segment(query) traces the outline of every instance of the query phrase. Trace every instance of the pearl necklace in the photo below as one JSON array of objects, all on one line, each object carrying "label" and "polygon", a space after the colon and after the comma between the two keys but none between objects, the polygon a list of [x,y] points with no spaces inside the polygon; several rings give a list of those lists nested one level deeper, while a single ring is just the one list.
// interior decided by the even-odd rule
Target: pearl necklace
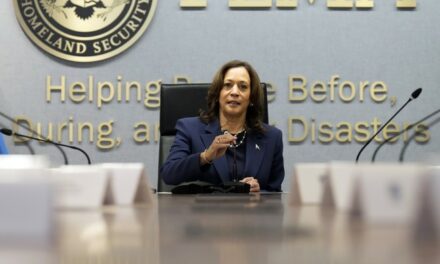
[{"label": "pearl necklace", "polygon": [[224,134],[229,134],[239,137],[237,136],[241,134],[242,132],[243,134],[243,135],[241,139],[238,143],[234,144],[230,144],[229,147],[230,148],[236,148],[243,144],[244,141],[246,137],[246,133],[247,133],[246,129],[243,129],[243,130],[235,134],[230,133],[226,130],[225,132],[224,130]]}]

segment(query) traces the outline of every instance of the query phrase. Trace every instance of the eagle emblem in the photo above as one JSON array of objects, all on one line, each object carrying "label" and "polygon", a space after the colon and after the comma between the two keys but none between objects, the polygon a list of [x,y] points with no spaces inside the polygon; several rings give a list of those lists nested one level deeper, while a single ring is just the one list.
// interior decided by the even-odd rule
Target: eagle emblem
[{"label": "eagle emblem", "polygon": [[38,46],[53,56],[69,61],[84,63],[104,60],[120,54],[131,46],[137,41],[147,28],[154,15],[158,0],[13,0],[15,12],[20,24],[27,36]]},{"label": "eagle emblem", "polygon": [[69,0],[65,3],[64,8],[74,8],[74,11],[77,16],[82,19],[85,20],[89,18],[94,14],[95,10],[95,8],[106,8],[106,7],[102,1],[103,0]]}]

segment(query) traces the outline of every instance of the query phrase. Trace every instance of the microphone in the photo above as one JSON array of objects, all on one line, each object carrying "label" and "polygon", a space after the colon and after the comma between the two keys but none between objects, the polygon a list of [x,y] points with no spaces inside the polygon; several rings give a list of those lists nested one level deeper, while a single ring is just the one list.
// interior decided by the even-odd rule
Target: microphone
[{"label": "microphone", "polygon": [[439,109],[435,111],[416,122],[411,124],[407,127],[391,137],[387,139],[378,146],[374,152],[371,161],[374,162],[377,154],[381,147],[386,144],[386,143],[399,136],[403,133],[411,129],[425,121],[440,112],[440,109]]},{"label": "microphone", "polygon": [[[401,150],[399,157],[399,162],[403,162],[404,158],[405,152],[409,144],[415,137],[418,133],[416,132],[418,131],[414,132],[408,140],[404,145]],[[427,125],[425,130],[429,129],[431,127],[436,124],[440,121],[440,118],[437,118],[437,119]]]},{"label": "microphone", "polygon": [[31,155],[35,155],[35,152],[33,148],[27,141],[23,141],[22,143],[27,147]]},{"label": "microphone", "polygon": [[[19,123],[12,118],[0,111],[0,116],[4,117],[6,119],[15,124],[32,133],[32,134],[36,134],[37,136],[46,140],[48,140],[48,139],[40,135],[31,129]],[[59,146],[55,144],[53,144],[61,153],[63,157],[65,166],[66,165],[68,165],[68,160],[66,155],[63,149]],[[34,154],[32,149],[32,152],[31,150],[32,148],[30,148],[31,153]],[[31,146],[28,144],[27,144],[27,145]]]},{"label": "microphone", "polygon": [[422,90],[422,88],[419,88],[412,92],[411,96],[402,107],[400,107],[398,111],[382,126],[380,128],[363,146],[358,153],[355,162],[357,163],[361,154],[363,151],[371,142],[383,129],[385,127],[386,127],[391,120],[400,113],[401,110],[410,102],[414,99],[415,99],[421,94]]},{"label": "microphone", "polygon": [[[236,151],[236,147],[235,147],[231,144],[228,148],[233,150],[233,161],[231,175],[232,173],[232,180],[233,182],[237,182],[238,181],[237,172],[237,166]],[[231,134],[227,131],[228,130],[224,131],[224,134]]]},{"label": "microphone", "polygon": [[67,145],[55,142],[48,139],[42,139],[25,135],[17,133],[15,133],[11,130],[10,129],[2,128],[0,131],[3,134],[9,136],[14,136],[31,139],[52,144],[77,150],[83,153],[86,156],[89,166],[91,163],[89,156],[85,151],[80,148],[71,145]]},{"label": "microphone", "polygon": [[237,165],[236,152],[236,148],[234,148],[233,151],[234,151],[233,154],[233,161],[232,174],[232,178],[234,182],[238,181],[237,172]]}]

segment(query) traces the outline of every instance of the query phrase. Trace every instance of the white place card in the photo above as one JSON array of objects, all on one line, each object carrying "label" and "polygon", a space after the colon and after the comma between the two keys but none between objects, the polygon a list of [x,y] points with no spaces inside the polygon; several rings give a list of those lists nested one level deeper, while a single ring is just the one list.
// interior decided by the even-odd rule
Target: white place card
[{"label": "white place card", "polygon": [[349,211],[353,209],[355,204],[355,187],[358,175],[357,171],[358,167],[354,162],[339,162],[333,161],[328,164],[328,178],[324,178],[324,189],[322,197],[322,205],[329,205],[341,211]]},{"label": "white place card", "polygon": [[374,164],[363,164],[359,166],[359,203],[361,211],[365,221],[371,223],[409,224],[415,220],[417,206],[419,203],[420,191],[421,167],[417,164],[385,163]]},{"label": "white place card", "polygon": [[417,212],[417,218],[414,230],[417,230],[417,236],[424,239],[432,239],[440,241],[440,172],[440,168],[439,164],[434,166],[427,166],[426,171],[422,178],[419,209],[418,207]]},{"label": "white place card", "polygon": [[113,202],[118,205],[129,205],[135,203],[142,203],[151,202],[152,198],[151,190],[149,187],[145,169],[143,163],[105,163],[100,165],[107,171],[110,179],[113,197]]},{"label": "white place card", "polygon": [[0,169],[23,169],[44,168],[48,168],[49,166],[49,162],[46,156],[38,155],[0,155]]},{"label": "white place card", "polygon": [[431,200],[429,204],[430,205],[432,206],[433,218],[434,221],[437,238],[440,242],[440,187],[440,166],[437,166],[432,170],[431,175],[431,185],[430,183],[431,191],[430,189],[431,196]]},{"label": "white place card", "polygon": [[66,208],[94,208],[102,206],[104,204],[109,204],[113,203],[113,197],[111,185],[107,171],[101,167],[97,166],[82,166],[71,165],[53,169],[51,171],[51,180],[55,186],[55,203],[57,207]]},{"label": "white place card", "polygon": [[328,163],[297,163],[294,168],[294,173],[292,182],[292,186],[290,194],[290,202],[297,205],[304,204],[320,204],[323,199],[324,181],[326,176],[328,172]]}]

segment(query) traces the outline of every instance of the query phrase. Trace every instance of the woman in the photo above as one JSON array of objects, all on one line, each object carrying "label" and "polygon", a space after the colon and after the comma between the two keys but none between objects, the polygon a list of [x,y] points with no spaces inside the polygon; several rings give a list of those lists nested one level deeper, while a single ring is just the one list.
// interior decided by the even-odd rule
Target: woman
[{"label": "woman", "polygon": [[225,64],[215,75],[207,96],[207,111],[201,113],[199,117],[184,118],[177,121],[176,127],[177,133],[168,158],[160,170],[160,174],[165,183],[175,185],[183,182],[199,180],[217,184],[233,181],[238,181],[250,184],[250,192],[269,191],[281,191],[281,184],[284,178],[282,134],[279,129],[267,125],[262,122],[263,106],[263,93],[258,75],[251,65],[246,62],[234,60]]}]

